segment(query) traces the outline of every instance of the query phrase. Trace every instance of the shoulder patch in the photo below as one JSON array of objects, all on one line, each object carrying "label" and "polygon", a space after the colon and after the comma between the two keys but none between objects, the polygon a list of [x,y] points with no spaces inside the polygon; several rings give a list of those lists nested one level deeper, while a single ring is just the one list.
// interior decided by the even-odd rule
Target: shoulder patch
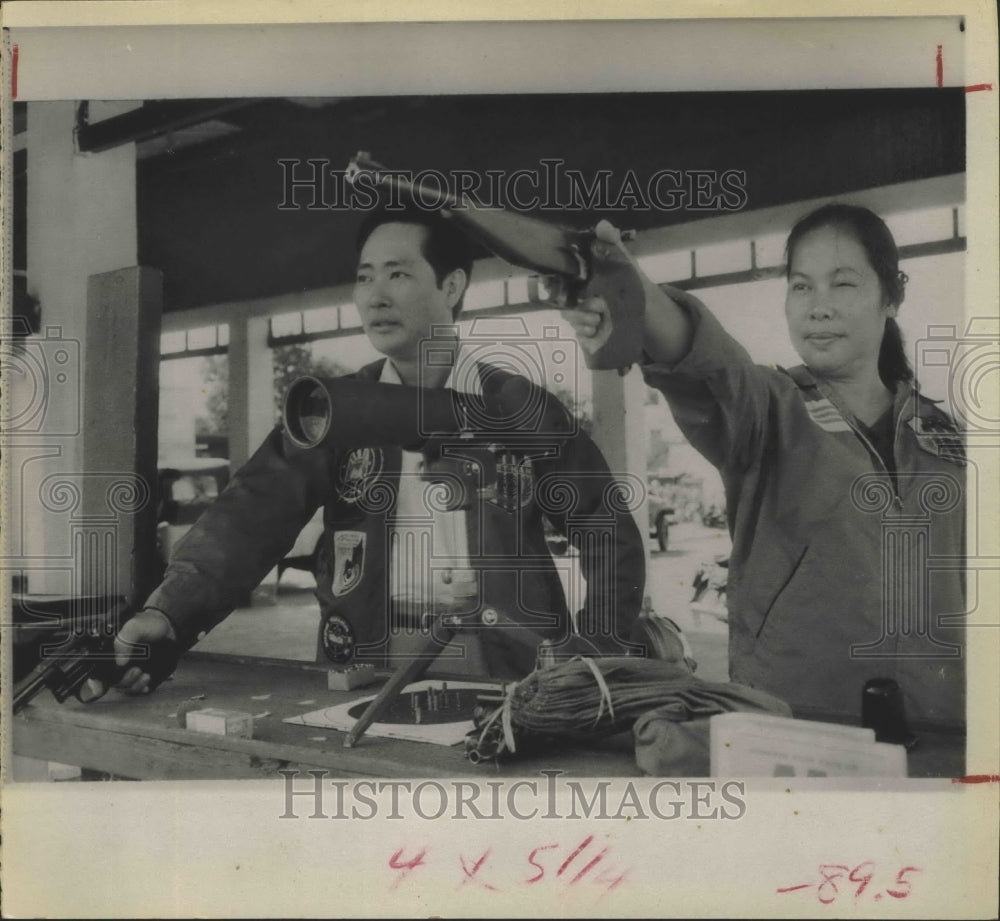
[{"label": "shoulder patch", "polygon": [[832,402],[822,394],[810,372],[803,365],[787,369],[776,365],[776,370],[790,378],[797,386],[805,409],[813,422],[824,431],[835,433],[852,431],[851,426]]},{"label": "shoulder patch", "polygon": [[838,410],[826,397],[820,397],[816,399],[804,399],[804,405],[807,412],[814,423],[826,432],[848,432],[852,431],[851,427]]},{"label": "shoulder patch", "polygon": [[922,406],[923,412],[919,412],[909,419],[909,425],[917,437],[918,443],[923,450],[963,466],[967,461],[964,440],[960,429],[951,417],[933,405],[929,400]]}]

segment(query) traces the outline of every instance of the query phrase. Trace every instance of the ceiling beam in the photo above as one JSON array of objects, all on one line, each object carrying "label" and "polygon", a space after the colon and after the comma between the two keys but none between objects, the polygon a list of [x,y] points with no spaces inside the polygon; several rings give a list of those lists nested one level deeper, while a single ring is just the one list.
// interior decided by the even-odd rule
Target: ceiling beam
[{"label": "ceiling beam", "polygon": [[211,99],[194,102],[183,100],[172,100],[149,102],[134,110],[95,122],[89,122],[89,102],[81,102],[78,109],[76,134],[78,147],[81,152],[100,152],[128,143],[146,141],[186,127],[190,127],[245,107],[257,101],[253,99]]},{"label": "ceiling beam", "polygon": [[[832,200],[846,200],[869,207],[884,216],[901,212],[962,204],[965,199],[965,173],[891,185],[830,198],[820,198],[774,207],[736,213],[638,233],[630,248],[637,255],[642,256],[674,251],[689,250],[712,244],[740,240],[748,240],[776,233],[787,233],[800,216]],[[232,315],[263,316],[296,312],[353,302],[353,288],[350,284],[318,288],[291,294],[213,305],[168,313],[163,315],[163,331],[174,331],[227,323]],[[515,268],[499,258],[493,257],[475,261],[473,276],[475,282],[502,280],[525,275],[525,270]],[[964,248],[964,239],[959,245],[945,244],[947,251]],[[516,308],[508,306],[507,311],[515,312]]]}]

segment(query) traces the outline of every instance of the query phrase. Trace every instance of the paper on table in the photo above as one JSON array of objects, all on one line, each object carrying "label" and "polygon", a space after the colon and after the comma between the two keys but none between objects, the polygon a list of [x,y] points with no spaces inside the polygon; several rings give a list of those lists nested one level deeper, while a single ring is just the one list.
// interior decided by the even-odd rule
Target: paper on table
[{"label": "paper on table", "polygon": [[806,776],[905,777],[907,773],[906,749],[901,746],[877,742],[871,729],[747,713],[728,713],[711,717],[710,723],[710,755],[712,776]]},{"label": "paper on table", "polygon": [[[421,724],[376,722],[366,731],[368,736],[394,738],[449,746],[461,743],[474,726],[471,718],[450,722]],[[357,720],[349,711],[374,699],[374,694],[341,704],[309,712],[299,716],[285,718],[283,722],[325,729],[349,731]],[[493,684],[457,681],[447,681],[448,690],[466,689],[499,692],[498,686]],[[426,680],[407,685],[401,696],[443,686],[441,681]]]}]

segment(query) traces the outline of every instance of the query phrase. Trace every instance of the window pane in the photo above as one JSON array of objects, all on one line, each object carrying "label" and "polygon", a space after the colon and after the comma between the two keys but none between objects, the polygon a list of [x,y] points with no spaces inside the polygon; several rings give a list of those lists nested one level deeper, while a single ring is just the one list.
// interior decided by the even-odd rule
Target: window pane
[{"label": "window pane", "polygon": [[158,437],[160,459],[186,459],[202,454],[225,457],[227,453],[228,414],[227,410],[228,388],[228,355],[212,355],[199,357],[177,358],[161,361],[159,371],[159,414]]},{"label": "window pane", "polygon": [[516,276],[507,280],[508,300],[509,304],[513,305],[524,304],[528,302],[528,281],[527,276]]},{"label": "window pane", "polygon": [[952,236],[953,223],[951,207],[897,213],[884,218],[892,233],[898,246],[946,239]]},{"label": "window pane", "polygon": [[696,268],[699,276],[708,276],[726,273],[749,270],[751,266],[749,242],[742,240],[702,246],[696,251]]},{"label": "window pane", "polygon": [[288,336],[301,334],[302,330],[302,314],[297,312],[282,315],[272,316],[270,321],[272,336],[277,337]]},{"label": "window pane", "polygon": [[322,332],[338,329],[339,315],[337,306],[329,306],[305,311],[303,315],[303,328],[306,333]]},{"label": "window pane", "polygon": [[342,305],[340,308],[340,319],[341,329],[361,329],[361,324],[360,314],[354,305]]},{"label": "window pane", "polygon": [[675,250],[671,251],[646,255],[637,258],[639,265],[652,281],[660,283],[683,280],[690,277],[691,260],[689,250]]},{"label": "window pane", "polygon": [[783,232],[778,234],[770,234],[759,237],[755,240],[756,256],[757,267],[770,267],[783,265],[785,256],[784,250],[787,234]]},{"label": "window pane", "polygon": [[183,330],[178,332],[167,332],[161,334],[161,343],[160,348],[161,354],[168,354],[182,352],[186,349],[186,334]]},{"label": "window pane", "polygon": [[195,350],[217,347],[217,326],[210,326],[189,330],[187,336],[188,350]]},{"label": "window pane", "polygon": [[466,291],[464,305],[464,310],[474,310],[488,307],[499,306],[504,303],[504,281],[499,280],[480,282],[473,282]]}]

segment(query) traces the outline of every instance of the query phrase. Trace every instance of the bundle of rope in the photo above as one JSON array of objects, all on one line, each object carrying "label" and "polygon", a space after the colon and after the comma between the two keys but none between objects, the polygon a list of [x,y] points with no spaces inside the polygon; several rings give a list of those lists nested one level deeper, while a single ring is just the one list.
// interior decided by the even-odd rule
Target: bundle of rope
[{"label": "bundle of rope", "polygon": [[533,747],[546,740],[580,742],[630,729],[638,718],[654,710],[680,722],[732,711],[748,710],[790,715],[788,705],[769,694],[731,682],[708,682],[695,677],[685,659],[670,661],[633,657],[576,658],[538,669],[509,689],[501,705],[489,713],[481,713],[466,740],[466,756],[475,763],[517,753],[519,747]]}]

